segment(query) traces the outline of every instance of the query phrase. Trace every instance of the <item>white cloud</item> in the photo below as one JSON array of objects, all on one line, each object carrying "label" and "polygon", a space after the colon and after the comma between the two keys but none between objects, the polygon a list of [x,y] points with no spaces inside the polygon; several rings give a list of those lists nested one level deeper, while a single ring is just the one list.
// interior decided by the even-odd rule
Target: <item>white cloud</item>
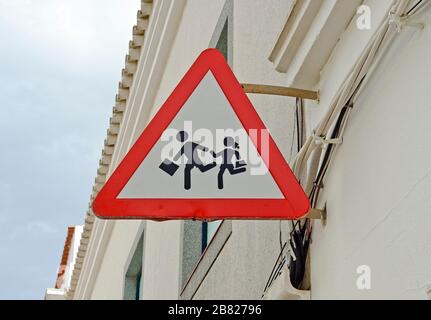
[{"label": "white cloud", "polygon": [[34,1],[32,0],[0,0],[0,7],[8,8],[13,7],[20,7],[24,6],[29,5]]},{"label": "white cloud", "polygon": [[[46,287],[51,286],[56,274],[52,270],[57,267],[64,243],[67,225],[82,223],[95,174],[111,109],[129,41],[132,36],[132,27],[136,20],[136,14],[141,0],[0,0],[0,83],[2,98],[0,108],[7,117],[0,117],[0,149],[7,151],[0,161],[0,252],[2,257],[0,269],[0,283],[10,290],[0,292],[0,299],[23,298],[41,298]],[[32,272],[20,274],[18,278],[9,276],[20,266],[31,264]]]},{"label": "white cloud", "polygon": [[118,37],[124,37],[124,33],[128,32],[130,36],[132,31],[129,24],[118,24],[118,21],[127,21],[136,22],[136,12],[139,8],[139,0],[129,0],[128,5],[124,5],[124,1],[114,0],[107,1],[99,0],[40,0],[36,1],[24,0],[0,0],[0,23],[14,29],[34,45],[36,50],[40,46],[47,49],[45,54],[51,56],[55,61],[60,56],[76,63],[86,61],[90,64],[95,64],[106,57],[125,55],[127,48],[127,41],[122,48],[118,46]]},{"label": "white cloud", "polygon": [[26,224],[26,230],[31,233],[38,234],[52,234],[57,232],[58,231],[54,226],[49,223],[42,221],[34,221]]},{"label": "white cloud", "polygon": [[[19,240],[27,242],[30,241],[37,241],[43,238],[53,236],[60,231],[51,223],[45,221],[38,220],[34,221],[25,222],[22,224],[17,224],[16,220],[13,224],[9,223],[8,227],[7,238],[10,240],[15,241]],[[52,253],[55,254],[59,253]]]}]

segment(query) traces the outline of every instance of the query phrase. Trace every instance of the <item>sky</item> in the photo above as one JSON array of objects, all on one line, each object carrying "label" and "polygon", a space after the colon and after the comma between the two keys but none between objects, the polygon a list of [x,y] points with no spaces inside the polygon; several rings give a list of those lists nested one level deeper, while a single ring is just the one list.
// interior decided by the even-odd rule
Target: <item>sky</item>
[{"label": "sky", "polygon": [[120,77],[140,2],[139,0],[0,0],[0,229],[0,299],[43,299],[46,288],[54,285],[68,226],[83,224],[85,211],[87,207]]}]

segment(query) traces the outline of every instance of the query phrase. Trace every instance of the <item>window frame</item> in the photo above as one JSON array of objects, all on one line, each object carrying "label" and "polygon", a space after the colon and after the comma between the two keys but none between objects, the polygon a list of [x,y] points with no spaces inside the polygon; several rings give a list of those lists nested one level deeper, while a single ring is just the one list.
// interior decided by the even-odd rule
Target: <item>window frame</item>
[{"label": "window frame", "polygon": [[[181,269],[180,276],[180,291],[179,295],[180,299],[188,300],[193,298],[203,280],[210,270],[212,266],[224,247],[232,232],[232,220],[222,220],[210,240],[208,238],[208,222],[184,221],[182,227],[182,260],[180,264]],[[234,0],[226,0],[210,41],[208,47],[211,48],[216,48],[225,28],[227,28],[227,47],[225,52],[228,64],[232,69],[233,61],[233,20]],[[194,250],[195,254],[190,260],[190,253]],[[199,246],[196,246],[196,239],[200,239]],[[201,250],[197,255],[197,249]]]},{"label": "window frame", "polygon": [[130,250],[129,255],[124,266],[123,275],[123,291],[122,296],[124,300],[140,300],[142,296],[142,281],[143,271],[144,249],[144,236],[145,232],[143,223],[137,232],[136,237]]}]

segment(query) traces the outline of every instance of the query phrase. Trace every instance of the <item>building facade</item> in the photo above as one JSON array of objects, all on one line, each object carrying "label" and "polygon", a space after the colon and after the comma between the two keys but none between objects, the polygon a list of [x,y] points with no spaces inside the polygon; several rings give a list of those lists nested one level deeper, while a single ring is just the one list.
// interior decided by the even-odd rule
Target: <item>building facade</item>
[{"label": "building facade", "polygon": [[77,256],[78,251],[80,244],[81,237],[83,230],[83,226],[69,226],[67,232],[67,234],[60,263],[58,270],[55,284],[54,288],[48,288],[45,293],[45,300],[65,300],[67,292],[70,288],[72,276]]},{"label": "building facade", "polygon": [[[431,169],[429,89],[431,34],[429,1],[382,0],[144,0],[137,20],[118,91],[75,263],[66,295],[70,299],[256,299],[395,298],[427,298],[431,276]],[[313,208],[326,209],[326,219],[302,221],[312,239],[301,266],[305,275],[298,285],[292,286],[289,269],[300,257],[293,257],[290,239],[293,228],[290,221],[245,221],[229,220],[212,222],[182,221],[100,220],[91,212],[91,201],[196,58],[204,49],[213,47],[221,51],[240,82],[307,89],[320,92],[318,101],[273,95],[248,95],[281,151],[310,197]]]}]

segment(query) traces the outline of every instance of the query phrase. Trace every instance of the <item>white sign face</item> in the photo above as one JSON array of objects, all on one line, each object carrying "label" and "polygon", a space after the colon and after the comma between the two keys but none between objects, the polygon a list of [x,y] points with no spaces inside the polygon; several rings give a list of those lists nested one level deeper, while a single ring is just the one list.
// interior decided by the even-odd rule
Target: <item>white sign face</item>
[{"label": "white sign face", "polygon": [[[216,199],[222,198],[227,199],[240,198],[247,199],[284,199],[283,195],[249,136],[250,132],[246,132],[212,73],[209,71],[204,77],[160,138],[118,195],[117,199],[160,199],[173,198],[184,199],[188,198],[199,199],[211,198]],[[268,132],[255,132],[264,146],[264,140],[268,137]]]},{"label": "white sign face", "polygon": [[178,219],[218,220],[223,219],[299,219],[309,211],[310,205],[307,197],[250,101],[221,53],[212,47],[202,52],[146,127],[96,196],[92,205],[94,213],[100,218],[117,219],[153,219],[159,221]]}]

